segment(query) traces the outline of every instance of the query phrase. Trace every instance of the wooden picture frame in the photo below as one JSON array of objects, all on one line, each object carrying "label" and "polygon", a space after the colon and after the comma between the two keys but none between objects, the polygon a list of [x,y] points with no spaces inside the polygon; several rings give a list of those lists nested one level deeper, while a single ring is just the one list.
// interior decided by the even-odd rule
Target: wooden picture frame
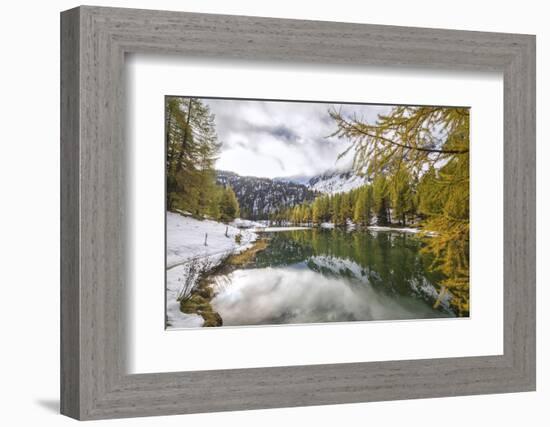
[{"label": "wooden picture frame", "polygon": [[[61,413],[80,420],[300,406],[476,394],[528,391],[535,389],[535,36],[234,16],[80,6],[61,13]],[[125,366],[126,337],[124,295],[127,274],[125,208],[124,58],[126,53],[150,53],[323,64],[404,66],[456,70],[486,70],[504,73],[504,320],[503,355],[416,360],[126,375]]]}]

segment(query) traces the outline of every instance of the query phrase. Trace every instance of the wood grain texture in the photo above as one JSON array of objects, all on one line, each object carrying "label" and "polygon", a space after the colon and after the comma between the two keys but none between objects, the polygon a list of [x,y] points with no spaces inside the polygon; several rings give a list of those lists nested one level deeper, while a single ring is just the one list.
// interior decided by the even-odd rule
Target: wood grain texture
[{"label": "wood grain texture", "polygon": [[79,330],[80,320],[79,303],[80,299],[79,278],[79,174],[79,97],[80,93],[79,70],[79,13],[77,9],[66,12],[61,22],[61,103],[61,126],[60,133],[61,139],[60,162],[62,166],[60,219],[61,239],[60,245],[61,251],[61,296],[60,300],[61,314],[61,371],[61,412],[73,417],[78,417],[80,412],[80,383]]},{"label": "wood grain texture", "polygon": [[[535,40],[533,36],[369,25],[108,8],[82,7],[62,13],[62,155],[62,393],[62,413],[78,419],[92,419],[297,406],[535,390]],[[126,169],[124,55],[128,53],[172,54],[190,57],[272,61],[352,67],[371,65],[446,69],[501,71],[504,76],[504,227],[504,355],[496,356],[421,360],[128,375],[125,368],[126,333],[124,299],[129,276],[126,253],[129,240],[126,221]]]}]

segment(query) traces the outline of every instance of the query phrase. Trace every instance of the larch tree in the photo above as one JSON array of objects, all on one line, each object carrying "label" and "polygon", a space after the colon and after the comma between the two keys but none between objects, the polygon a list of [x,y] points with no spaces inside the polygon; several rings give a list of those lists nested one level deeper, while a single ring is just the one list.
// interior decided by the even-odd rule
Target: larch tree
[{"label": "larch tree", "polygon": [[331,197],[332,201],[331,206],[332,218],[332,222],[336,225],[341,225],[343,224],[342,217],[342,209],[341,196],[340,194],[336,194]]},{"label": "larch tree", "polygon": [[312,205],[312,220],[313,224],[319,224],[323,221],[322,216],[322,206],[321,197],[317,197],[314,201]]},{"label": "larch tree", "polygon": [[377,175],[373,182],[373,202],[374,208],[376,215],[376,223],[379,225],[387,225],[390,223],[389,200],[389,190],[388,181],[383,173]]},{"label": "larch tree", "polygon": [[337,128],[333,135],[349,141],[349,146],[340,156],[353,153],[353,165],[356,172],[374,179],[374,197],[378,215],[382,210],[380,194],[377,190],[376,179],[383,174],[391,177],[390,172],[404,168],[410,176],[420,176],[417,200],[418,212],[426,218],[424,228],[433,232],[424,239],[426,245],[424,250],[433,255],[432,269],[442,272],[446,278],[441,284],[440,298],[449,290],[452,294],[452,303],[460,315],[467,315],[469,311],[469,118],[469,108],[397,106],[385,115],[380,115],[375,123],[369,123],[357,117],[347,115],[341,111],[330,111]]},{"label": "larch tree", "polygon": [[412,178],[408,170],[404,167],[399,167],[395,172],[391,179],[389,187],[389,191],[391,198],[391,204],[393,208],[393,216],[398,220],[399,220],[402,226],[406,226],[406,219],[407,215],[413,212],[413,199]]},{"label": "larch tree", "polygon": [[220,201],[220,219],[225,222],[229,222],[233,220],[239,216],[239,206],[237,198],[233,190],[229,185],[223,191]]},{"label": "larch tree", "polygon": [[372,211],[372,188],[368,185],[359,188],[357,196],[355,200],[354,214],[353,221],[357,224],[365,226],[370,224],[370,222]]},{"label": "larch tree", "polygon": [[346,224],[347,220],[352,218],[353,216],[353,208],[351,198],[351,193],[349,192],[344,192],[346,193],[342,193],[341,200],[341,204],[340,223],[342,224]]},{"label": "larch tree", "polygon": [[213,201],[216,195],[214,165],[220,146],[217,140],[214,122],[214,117],[207,106],[197,98],[167,97],[166,102],[165,123],[166,141],[167,203],[168,209],[180,209],[197,216],[208,214],[212,207]]}]

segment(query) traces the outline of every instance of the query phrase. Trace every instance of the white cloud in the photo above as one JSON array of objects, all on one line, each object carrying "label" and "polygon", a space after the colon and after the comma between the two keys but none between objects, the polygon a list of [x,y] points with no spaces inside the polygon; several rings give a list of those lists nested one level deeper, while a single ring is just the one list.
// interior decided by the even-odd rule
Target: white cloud
[{"label": "white cloud", "polygon": [[341,109],[346,114],[354,114],[373,124],[379,113],[387,113],[390,107],[369,105],[243,100],[203,99],[216,117],[216,128],[222,148],[216,168],[235,172],[241,175],[269,177],[278,177],[300,175],[315,175],[330,169],[343,168],[351,161],[344,159],[337,162],[337,155],[347,148],[346,141],[329,136],[337,128],[327,112],[332,108]]}]

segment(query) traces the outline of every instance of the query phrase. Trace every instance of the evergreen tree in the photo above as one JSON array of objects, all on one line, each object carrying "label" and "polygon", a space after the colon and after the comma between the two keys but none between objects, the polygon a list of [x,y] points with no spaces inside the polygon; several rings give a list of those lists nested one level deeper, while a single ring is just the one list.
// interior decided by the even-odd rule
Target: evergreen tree
[{"label": "evergreen tree", "polygon": [[425,216],[430,216],[442,211],[443,205],[443,200],[439,197],[440,195],[438,189],[438,173],[434,167],[430,167],[422,176],[418,184],[417,197],[417,201],[419,213]]},{"label": "evergreen tree", "polygon": [[362,187],[357,191],[356,195],[353,221],[357,224],[365,226],[370,224],[371,213],[372,209],[372,192],[370,186],[367,185]]},{"label": "evergreen tree", "polygon": [[352,218],[353,214],[353,208],[351,202],[351,197],[349,192],[346,192],[341,194],[341,202],[340,219],[340,223],[342,224],[346,224],[347,220]]},{"label": "evergreen tree", "polygon": [[307,204],[303,206],[302,217],[302,222],[306,224],[310,224],[312,220],[312,215],[311,206],[308,204]]},{"label": "evergreen tree", "polygon": [[298,225],[301,221],[301,210],[299,205],[297,205],[293,208],[292,213],[292,221],[294,225]]},{"label": "evergreen tree", "polygon": [[327,222],[330,220],[331,216],[331,204],[329,196],[322,196],[320,200],[320,213],[321,221],[323,222]]},{"label": "evergreen tree", "polygon": [[220,203],[219,208],[220,214],[219,218],[224,222],[229,222],[233,220],[239,216],[239,206],[237,198],[232,188],[228,186],[224,189],[220,199]]},{"label": "evergreen tree", "polygon": [[317,197],[314,201],[312,205],[312,223],[316,225],[321,223],[322,221],[322,206],[321,197]]},{"label": "evergreen tree", "polygon": [[220,219],[221,213],[220,207],[221,203],[222,196],[224,193],[224,188],[216,185],[213,190],[212,195],[210,199],[210,203],[208,207],[208,215],[212,218],[216,220]]},{"label": "evergreen tree", "polygon": [[[425,228],[434,232],[425,239],[426,245],[425,250],[434,256],[433,269],[446,275],[442,291],[450,290],[452,294],[452,303],[460,314],[468,314],[469,308],[469,108],[431,107],[414,107],[400,106],[393,108],[387,115],[379,116],[375,124],[366,123],[354,118],[350,118],[337,111],[330,112],[338,128],[333,135],[351,141],[350,147],[339,156],[343,156],[354,149],[354,169],[371,177],[386,174],[397,166],[405,168],[411,176],[424,175],[420,179],[417,200],[419,212],[426,217]],[[374,197],[378,215],[382,216],[387,207],[382,206],[388,201],[381,198],[380,184],[374,187]]]},{"label": "evergreen tree", "polygon": [[331,216],[332,222],[336,225],[342,225],[342,219],[341,200],[341,196],[339,193],[334,195],[331,198]]},{"label": "evergreen tree", "polygon": [[198,216],[207,214],[210,208],[215,189],[214,165],[219,148],[215,131],[214,118],[208,107],[196,98],[167,97],[166,102],[166,122],[165,120],[167,152],[166,160],[168,209],[181,209]]},{"label": "evergreen tree", "polygon": [[386,225],[390,224],[389,205],[389,191],[387,179],[384,175],[380,174],[374,179],[373,184],[373,203],[377,218],[377,225]]},{"label": "evergreen tree", "polygon": [[413,208],[413,194],[411,185],[412,179],[408,171],[403,167],[399,167],[393,176],[390,183],[389,188],[394,217],[399,220],[402,226],[406,226],[406,216],[412,212]]}]

